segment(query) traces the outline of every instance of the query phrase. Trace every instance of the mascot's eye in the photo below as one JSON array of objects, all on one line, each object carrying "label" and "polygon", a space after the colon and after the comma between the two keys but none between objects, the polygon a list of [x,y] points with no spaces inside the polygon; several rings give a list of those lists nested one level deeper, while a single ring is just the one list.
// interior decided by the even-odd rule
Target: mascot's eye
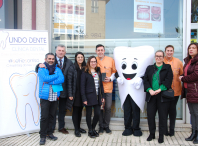
[{"label": "mascot's eye", "polygon": [[138,66],[137,62],[134,61],[132,64],[132,69],[135,70],[136,70]]},{"label": "mascot's eye", "polygon": [[126,62],[122,62],[122,69],[125,70],[127,66],[127,63]]}]

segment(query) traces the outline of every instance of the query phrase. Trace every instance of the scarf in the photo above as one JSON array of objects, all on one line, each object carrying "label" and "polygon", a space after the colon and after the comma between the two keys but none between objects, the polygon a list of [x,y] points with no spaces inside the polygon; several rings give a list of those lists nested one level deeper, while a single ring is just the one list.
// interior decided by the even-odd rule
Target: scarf
[{"label": "scarf", "polygon": [[55,63],[52,65],[50,65],[46,62],[44,62],[44,63],[47,68],[49,72],[49,75],[55,74],[54,73],[56,67],[56,64]]}]

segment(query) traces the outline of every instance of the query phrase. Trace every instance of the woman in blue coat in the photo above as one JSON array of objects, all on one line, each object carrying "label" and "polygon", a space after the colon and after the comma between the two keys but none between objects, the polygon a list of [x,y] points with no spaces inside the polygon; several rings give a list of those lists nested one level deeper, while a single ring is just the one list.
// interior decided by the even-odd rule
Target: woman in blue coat
[{"label": "woman in blue coat", "polygon": [[[86,120],[88,128],[89,129],[88,136],[92,138],[98,137],[99,135],[95,130],[95,128],[99,120],[100,111],[102,102],[104,102],[104,93],[102,81],[102,77],[99,66],[98,68],[97,65],[97,61],[95,56],[90,56],[88,59],[87,64],[84,71],[81,76],[81,90],[82,100],[84,104],[86,107]],[[91,123],[92,108],[94,109],[94,113],[93,122]]]}]

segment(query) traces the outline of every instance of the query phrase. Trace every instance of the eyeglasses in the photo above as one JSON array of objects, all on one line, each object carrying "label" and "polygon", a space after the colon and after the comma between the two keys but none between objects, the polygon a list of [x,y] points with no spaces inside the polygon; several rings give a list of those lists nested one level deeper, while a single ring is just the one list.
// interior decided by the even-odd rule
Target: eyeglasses
[{"label": "eyeglasses", "polygon": [[164,56],[155,56],[155,58],[162,58]]},{"label": "eyeglasses", "polygon": [[96,61],[90,61],[90,63],[96,63]]}]

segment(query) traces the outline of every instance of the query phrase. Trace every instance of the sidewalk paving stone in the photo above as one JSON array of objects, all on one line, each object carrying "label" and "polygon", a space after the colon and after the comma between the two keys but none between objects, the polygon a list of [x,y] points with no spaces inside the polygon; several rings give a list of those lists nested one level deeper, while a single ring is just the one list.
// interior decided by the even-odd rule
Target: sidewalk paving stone
[{"label": "sidewalk paving stone", "polygon": [[[58,141],[54,141],[46,140],[46,146],[198,146],[198,145],[194,145],[192,141],[188,142],[184,139],[189,136],[191,132],[175,132],[175,136],[171,137],[167,136],[164,136],[164,143],[159,145],[158,140],[158,132],[156,132],[156,138],[150,142],[146,141],[147,137],[148,137],[149,133],[148,131],[143,131],[143,135],[140,137],[136,137],[132,135],[127,137],[123,136],[122,135],[122,131],[112,131],[112,134],[108,134],[104,132],[103,134],[96,138],[89,138],[87,133],[85,134],[81,134],[81,138],[75,137],[74,132],[73,130],[69,130],[70,134],[66,134],[66,135],[61,133],[56,130],[54,134],[54,135],[58,137]],[[39,144],[40,138],[39,133],[31,133],[33,134],[29,134],[12,137],[0,139],[0,146],[39,146]]]}]

